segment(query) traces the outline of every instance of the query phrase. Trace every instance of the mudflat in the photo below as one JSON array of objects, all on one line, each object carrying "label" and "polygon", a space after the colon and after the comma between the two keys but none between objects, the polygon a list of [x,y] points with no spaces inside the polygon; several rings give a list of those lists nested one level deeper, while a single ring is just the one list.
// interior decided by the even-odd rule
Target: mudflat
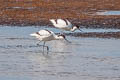
[{"label": "mudflat", "polygon": [[97,15],[94,13],[101,11],[106,11],[113,10],[119,11],[120,9],[120,1],[118,0],[82,0],[46,0],[0,0],[0,24],[3,25],[18,25],[22,26],[29,25],[50,25],[49,19],[54,18],[63,18],[68,19],[75,24],[78,24],[87,28],[91,27],[96,28],[102,27],[103,28],[120,28],[120,16],[118,15]]}]

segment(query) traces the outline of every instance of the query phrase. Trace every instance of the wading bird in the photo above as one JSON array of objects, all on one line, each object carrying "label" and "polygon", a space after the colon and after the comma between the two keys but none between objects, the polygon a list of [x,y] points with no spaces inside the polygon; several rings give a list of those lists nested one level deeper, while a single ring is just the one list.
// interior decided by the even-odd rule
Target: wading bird
[{"label": "wading bird", "polygon": [[82,31],[78,25],[72,25],[72,23],[66,19],[50,19],[50,22],[57,28],[67,31],[72,31],[73,32],[78,29],[78,30]]},{"label": "wading bird", "polygon": [[67,40],[65,41],[70,42],[66,39],[65,35],[61,34],[57,35],[53,32],[46,29],[42,29],[44,30],[39,30],[41,31],[37,32],[30,34],[30,36],[33,36],[37,38],[40,42],[38,44],[42,41],[44,42],[43,45],[39,45],[42,46],[43,46],[43,54],[44,52],[44,47],[48,48],[47,49],[47,53],[48,55],[49,47],[47,46],[45,46],[45,42],[53,40]]}]

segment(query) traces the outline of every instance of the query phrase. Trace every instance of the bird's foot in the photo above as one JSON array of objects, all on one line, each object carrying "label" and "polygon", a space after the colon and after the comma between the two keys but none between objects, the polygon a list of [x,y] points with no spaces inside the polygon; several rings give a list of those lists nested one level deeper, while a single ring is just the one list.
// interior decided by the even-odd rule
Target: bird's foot
[{"label": "bird's foot", "polygon": [[39,44],[36,45],[39,46]]},{"label": "bird's foot", "polygon": [[45,52],[44,49],[44,47],[46,47],[47,51],[47,55],[49,52],[49,47],[48,46],[43,46],[43,56]]}]

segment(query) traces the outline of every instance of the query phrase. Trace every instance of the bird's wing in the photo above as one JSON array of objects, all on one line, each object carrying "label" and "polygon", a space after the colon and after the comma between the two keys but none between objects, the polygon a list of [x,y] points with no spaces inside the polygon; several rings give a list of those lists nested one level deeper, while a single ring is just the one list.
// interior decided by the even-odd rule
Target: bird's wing
[{"label": "bird's wing", "polygon": [[69,27],[72,27],[72,23],[68,20],[66,19],[67,22]]},{"label": "bird's wing", "polygon": [[64,25],[64,26],[68,25],[67,21],[64,19],[57,19],[57,23],[60,25]]},{"label": "bird's wing", "polygon": [[46,29],[42,30],[39,31],[40,36],[49,36],[53,35],[53,32]]},{"label": "bird's wing", "polygon": [[66,24],[64,20],[60,19],[50,19],[50,21],[54,26],[59,28],[67,26],[66,25]]},{"label": "bird's wing", "polygon": [[66,20],[68,24],[68,25],[72,25],[70,21],[66,19]]},{"label": "bird's wing", "polygon": [[58,19],[57,21],[59,26],[60,25],[62,27],[72,27],[71,21],[70,23],[67,19]]},{"label": "bird's wing", "polygon": [[66,19],[50,19],[51,23],[56,27],[60,28],[71,27],[72,27],[72,26],[71,22]]}]

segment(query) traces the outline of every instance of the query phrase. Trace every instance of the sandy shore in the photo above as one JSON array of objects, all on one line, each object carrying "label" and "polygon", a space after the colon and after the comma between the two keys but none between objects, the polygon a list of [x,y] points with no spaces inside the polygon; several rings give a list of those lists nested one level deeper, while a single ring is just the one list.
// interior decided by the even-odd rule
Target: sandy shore
[{"label": "sandy shore", "polygon": [[118,0],[114,1],[114,0],[94,0],[66,0],[68,1],[60,0],[24,0],[10,0],[4,1],[6,0],[1,0],[0,3],[0,24],[3,25],[17,25],[21,26],[36,25],[51,25],[49,21],[50,18],[66,18],[68,19],[75,24],[78,24],[85,27],[89,28],[93,27],[91,28],[120,28],[120,16],[118,15],[107,16],[103,15],[93,15],[95,12],[107,10],[120,10],[120,1]]}]

